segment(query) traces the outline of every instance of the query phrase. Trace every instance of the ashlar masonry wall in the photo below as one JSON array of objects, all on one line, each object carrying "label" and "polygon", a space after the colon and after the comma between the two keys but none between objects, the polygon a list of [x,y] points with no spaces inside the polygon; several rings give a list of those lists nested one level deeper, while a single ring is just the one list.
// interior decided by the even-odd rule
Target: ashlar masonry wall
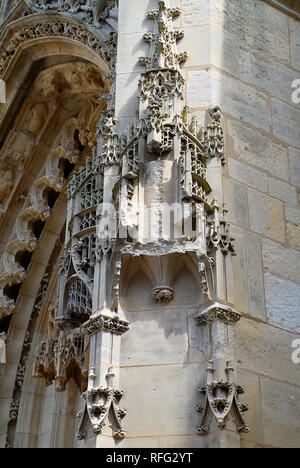
[{"label": "ashlar masonry wall", "polygon": [[[238,369],[238,383],[244,385],[246,391],[241,400],[250,404],[246,419],[251,428],[249,434],[242,434],[242,447],[298,447],[300,438],[300,365],[292,361],[293,341],[300,338],[300,212],[299,201],[300,179],[300,106],[292,100],[292,82],[300,76],[300,26],[298,21],[260,0],[172,0],[169,5],[182,7],[182,15],[174,21],[175,26],[184,28],[185,36],[178,46],[180,51],[187,50],[190,56],[184,67],[186,82],[186,104],[204,122],[207,108],[217,105],[222,107],[226,146],[226,167],[222,177],[214,183],[218,195],[218,186],[222,184],[237,253],[234,263],[234,306],[244,317],[235,327],[235,344]],[[201,436],[193,435],[196,427],[187,427],[187,417],[190,425],[197,423],[197,413],[192,415],[197,388],[204,376],[193,374],[192,364],[188,366],[183,351],[191,345],[188,328],[178,336],[166,334],[165,347],[176,350],[171,359],[167,354],[158,362],[158,356],[148,354],[144,368],[145,381],[153,374],[153,383],[158,375],[165,374],[165,387],[157,401],[172,400],[176,409],[183,404],[176,389],[184,372],[191,373],[184,394],[188,395],[188,405],[183,406],[190,416],[170,415],[167,410],[160,434],[145,430],[142,422],[158,416],[163,420],[164,404],[154,409],[155,401],[144,407],[145,413],[132,417],[132,412],[128,411],[129,424],[142,420],[136,438],[125,440],[125,446],[147,445],[164,446],[204,446]],[[119,45],[117,71],[117,115],[124,129],[135,114],[138,79],[143,69],[137,64],[139,56],[145,56],[148,47],[143,40],[143,34],[153,28],[144,12],[157,6],[155,0],[120,0]],[[124,362],[121,377],[135,388],[134,375],[141,360],[130,365]],[[142,339],[142,326],[139,332],[141,346],[152,347]],[[147,399],[153,398],[153,392],[149,392]],[[170,365],[164,367],[163,359]]]},{"label": "ashlar masonry wall", "polygon": [[187,102],[194,112],[200,113],[206,107],[217,104],[222,107],[226,132],[226,172],[222,182],[238,256],[234,259],[235,307],[245,316],[236,327],[236,353],[239,369],[239,382],[247,388],[244,398],[250,408],[245,418],[251,427],[250,433],[242,435],[242,447],[298,447],[300,438],[300,365],[292,362],[292,343],[300,336],[300,274],[300,213],[299,200],[300,178],[300,106],[292,100],[292,83],[300,77],[300,22],[262,1],[252,0],[241,2],[237,0],[183,0],[183,24],[185,31],[184,47],[189,51],[191,58],[186,64]]}]

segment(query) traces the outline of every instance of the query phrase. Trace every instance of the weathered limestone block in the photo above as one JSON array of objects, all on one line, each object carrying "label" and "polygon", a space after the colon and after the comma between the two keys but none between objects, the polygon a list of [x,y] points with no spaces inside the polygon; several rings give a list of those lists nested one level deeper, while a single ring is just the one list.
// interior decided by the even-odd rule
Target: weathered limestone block
[{"label": "weathered limestone block", "polygon": [[293,19],[294,18],[289,18],[288,21],[289,21],[290,37],[290,45],[291,63],[292,65],[295,69],[300,70],[300,41],[299,22]]},{"label": "weathered limestone block", "polygon": [[300,124],[300,112],[299,110],[280,101],[276,99],[272,99],[272,111],[273,131],[275,136],[281,140],[296,147],[300,147],[300,134],[299,130]]},{"label": "weathered limestone block", "polygon": [[285,242],[285,229],[283,205],[282,203],[274,199],[255,190],[249,189],[249,206],[250,226],[252,230],[259,234],[264,235],[280,242]]},{"label": "weathered limestone block", "polygon": [[229,175],[236,180],[252,187],[263,192],[267,192],[267,177],[264,173],[244,164],[237,161],[229,157],[228,162],[228,167]]},{"label": "weathered limestone block", "polygon": [[290,148],[289,151],[290,170],[291,174],[291,183],[297,187],[298,188],[300,188],[300,151],[299,151],[294,148]]},{"label": "weathered limestone block", "polygon": [[265,273],[265,285],[266,305],[267,315],[270,322],[283,328],[295,332],[300,332],[300,286],[297,284],[287,280],[280,278],[269,273]]},{"label": "weathered limestone block", "polygon": [[211,0],[182,0],[182,20],[184,28],[195,26],[199,26],[205,24],[210,24],[211,20],[212,11],[213,3]]},{"label": "weathered limestone block", "polygon": [[[127,73],[123,74],[117,74],[116,83],[117,88],[116,95],[116,115],[120,118],[125,118],[129,117],[131,118],[135,115],[136,111],[136,102],[137,96],[138,84],[140,77],[140,73]],[[124,93],[124,89],[126,89],[126,93]]]},{"label": "weathered limestone block", "polygon": [[122,405],[127,408],[126,425],[130,437],[138,437],[142,434],[147,437],[179,435],[185,435],[190,434],[194,439],[196,427],[199,423],[199,413],[195,410],[199,400],[199,387],[205,380],[205,367],[198,364],[179,364],[177,365],[163,365],[149,366],[143,370],[140,366],[122,367],[120,373],[120,382],[126,382],[126,392],[122,400]]},{"label": "weathered limestone block", "polygon": [[266,315],[265,312],[265,298],[264,294],[263,271],[261,247],[261,240],[259,236],[251,232],[247,232],[246,237],[247,266],[248,289],[249,299],[249,313],[253,316],[265,320]]},{"label": "weathered limestone block", "polygon": [[[238,76],[239,54],[238,44],[227,34],[211,26],[201,26],[185,29],[185,33],[184,40],[177,45],[180,52],[187,50],[189,51],[188,58],[185,66],[187,67],[209,65],[213,65],[224,71],[230,73],[231,75]],[[198,44],[202,44],[201,48]]]},{"label": "weathered limestone block", "polygon": [[270,177],[268,177],[268,193],[273,196],[287,203],[288,203],[296,205],[297,203],[297,193],[295,188],[286,183]]},{"label": "weathered limestone block", "polygon": [[227,151],[232,154],[241,161],[245,163],[256,167],[265,171],[274,176],[284,180],[289,180],[289,175],[287,150],[282,146],[273,142],[272,140],[258,132],[253,130],[235,121],[229,120],[227,124],[228,137],[227,142]]},{"label": "weathered limestone block", "polygon": [[285,216],[287,221],[297,225],[300,224],[300,208],[287,205],[286,204],[285,211]]},{"label": "weathered limestone block", "polygon": [[200,71],[191,71],[188,73],[187,90],[187,103],[191,108],[204,107],[210,107],[214,105],[219,105],[225,113],[230,114],[233,118],[242,119],[251,124],[269,131],[270,123],[270,117],[267,98],[265,94],[247,85],[213,70],[202,70]]},{"label": "weathered limestone block", "polygon": [[169,308],[164,310],[163,309],[132,312],[126,314],[126,318],[130,321],[130,333],[125,334],[122,338],[122,344],[121,365],[138,365],[147,364],[151,365],[174,362],[184,362],[187,351],[187,315],[180,309]]},{"label": "weathered limestone block", "polygon": [[273,96],[285,101],[290,104],[291,102],[291,84],[295,79],[295,72],[286,66],[268,57],[267,56],[242,45],[240,48],[239,75],[241,79],[257,87]]},{"label": "weathered limestone block", "polygon": [[279,275],[289,280],[300,284],[300,272],[299,268],[300,262],[300,253],[295,250],[291,249],[284,248],[280,245],[270,240],[264,239],[262,243],[264,267],[271,272],[277,275]]},{"label": "weathered limestone block", "polygon": [[268,325],[260,322],[249,320],[244,317],[235,327],[235,355],[238,356],[238,364],[242,369],[277,379],[280,375],[280,380],[289,382],[295,385],[299,385],[299,371],[291,359],[293,350],[292,345],[293,341],[299,338],[299,334],[284,330],[272,325]]},{"label": "weathered limestone block", "polygon": [[238,368],[237,371],[237,380],[246,390],[245,394],[240,395],[239,399],[240,403],[246,403],[249,407],[249,411],[245,414],[245,418],[250,429],[249,433],[241,433],[241,445],[243,448],[246,442],[259,443],[262,441],[262,425],[260,411],[260,389],[259,376]]},{"label": "weathered limestone block", "polygon": [[249,224],[248,205],[248,198],[247,187],[241,184],[230,179],[224,177],[224,197],[226,201],[226,206],[229,212],[228,217],[228,221],[242,227],[248,228]]},{"label": "weathered limestone block", "polygon": [[[266,378],[262,378],[261,387],[262,405],[263,437],[264,442],[267,446],[271,446],[283,448],[299,448],[300,432],[299,422],[300,418],[300,390],[299,386],[294,386]],[[294,372],[299,377],[299,366],[294,365]]]},{"label": "weathered limestone block", "polygon": [[300,250],[300,209],[289,206],[286,206],[285,213],[287,224],[287,239],[291,247],[295,249]]},{"label": "weathered limestone block", "polygon": [[119,41],[118,48],[117,73],[119,74],[136,72],[140,73],[144,71],[144,67],[138,62],[139,58],[145,56],[149,53],[149,45],[143,40],[143,36],[139,33],[134,33],[130,34],[122,34]]},{"label": "weathered limestone block", "polygon": [[245,244],[246,246],[245,237],[245,231],[237,226],[232,225],[230,228],[232,237],[236,240],[234,242],[235,250],[237,255],[233,258],[232,262],[233,276],[234,280],[233,295],[233,302],[235,309],[242,313],[248,313],[248,287],[247,280],[246,253]]},{"label": "weathered limestone block", "polygon": [[264,52],[267,54],[287,62],[289,57],[289,36],[286,15],[264,2],[258,2],[255,0],[250,0],[246,2],[242,2],[239,0],[214,0],[214,20],[218,27],[225,30],[234,36],[238,37],[239,41],[243,42],[254,48]]}]

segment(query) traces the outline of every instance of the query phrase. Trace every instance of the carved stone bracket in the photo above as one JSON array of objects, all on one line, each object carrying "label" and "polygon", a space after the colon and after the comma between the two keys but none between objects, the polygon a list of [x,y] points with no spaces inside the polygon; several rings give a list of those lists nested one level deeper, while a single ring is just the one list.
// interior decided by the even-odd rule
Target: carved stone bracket
[{"label": "carved stone bracket", "polygon": [[220,429],[226,428],[226,421],[230,413],[238,432],[249,432],[249,428],[246,424],[242,414],[248,410],[248,405],[238,403],[238,396],[244,393],[244,388],[232,382],[232,374],[234,370],[229,360],[228,362],[225,371],[228,380],[214,379],[215,370],[213,361],[210,361],[207,370],[207,385],[200,387],[199,391],[205,395],[205,401],[203,405],[199,405],[196,410],[203,414],[200,426],[197,429],[198,434],[205,435],[210,432],[210,427],[211,415],[215,418]]},{"label": "carved stone bracket", "polygon": [[206,325],[216,320],[220,320],[226,324],[235,325],[241,318],[241,314],[230,307],[225,305],[218,302],[214,302],[214,303],[210,305],[201,312],[194,317],[198,325]]},{"label": "carved stone bracket", "polygon": [[112,317],[103,314],[99,314],[91,317],[82,327],[83,331],[89,335],[92,335],[102,330],[105,331],[117,334],[117,335],[121,335],[129,330],[129,322],[122,320],[116,315]]}]

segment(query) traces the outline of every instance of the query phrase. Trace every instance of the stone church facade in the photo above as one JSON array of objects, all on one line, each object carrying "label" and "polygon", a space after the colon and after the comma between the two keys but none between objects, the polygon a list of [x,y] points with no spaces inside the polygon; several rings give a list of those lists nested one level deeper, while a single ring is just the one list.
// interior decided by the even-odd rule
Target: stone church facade
[{"label": "stone church facade", "polygon": [[300,10],[298,1],[278,0],[21,0],[0,0],[0,448],[297,448],[300,440],[300,92]]}]

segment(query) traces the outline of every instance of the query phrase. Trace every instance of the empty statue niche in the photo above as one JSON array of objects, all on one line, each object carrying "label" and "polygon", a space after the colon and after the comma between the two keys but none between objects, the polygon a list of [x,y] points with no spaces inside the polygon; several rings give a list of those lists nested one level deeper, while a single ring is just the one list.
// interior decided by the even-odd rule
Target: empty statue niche
[{"label": "empty statue niche", "polygon": [[77,128],[74,133],[74,137],[75,147],[79,152],[83,152],[85,150],[85,146],[82,145],[80,139],[79,135],[79,131]]},{"label": "empty statue niche", "polygon": [[46,222],[39,219],[35,219],[29,223],[29,227],[32,232],[37,240],[40,239],[42,233],[45,226]]},{"label": "empty statue niche", "polygon": [[60,158],[58,167],[59,167],[61,175],[65,180],[68,180],[75,167],[75,164],[71,163],[68,159],[62,158]]},{"label": "empty statue niche", "polygon": [[27,271],[29,266],[31,262],[33,252],[31,252],[24,250],[25,251],[20,251],[16,254],[15,259],[16,263],[17,263]]},{"label": "empty statue niche", "polygon": [[56,202],[59,197],[60,193],[53,189],[53,188],[48,187],[44,190],[43,195],[43,197],[47,203],[51,210],[53,208]]},{"label": "empty statue niche", "polygon": [[16,283],[18,284],[14,284],[5,286],[4,291],[4,295],[8,297],[10,299],[14,300],[14,302],[16,302],[18,298],[22,284],[23,283]]},{"label": "empty statue niche", "polygon": [[170,306],[196,305],[201,299],[203,286],[197,268],[196,264],[189,255],[173,254],[158,256],[141,256],[138,258],[127,258],[123,263],[120,281],[120,295],[121,301],[126,309],[132,306],[152,305],[154,309]]}]

